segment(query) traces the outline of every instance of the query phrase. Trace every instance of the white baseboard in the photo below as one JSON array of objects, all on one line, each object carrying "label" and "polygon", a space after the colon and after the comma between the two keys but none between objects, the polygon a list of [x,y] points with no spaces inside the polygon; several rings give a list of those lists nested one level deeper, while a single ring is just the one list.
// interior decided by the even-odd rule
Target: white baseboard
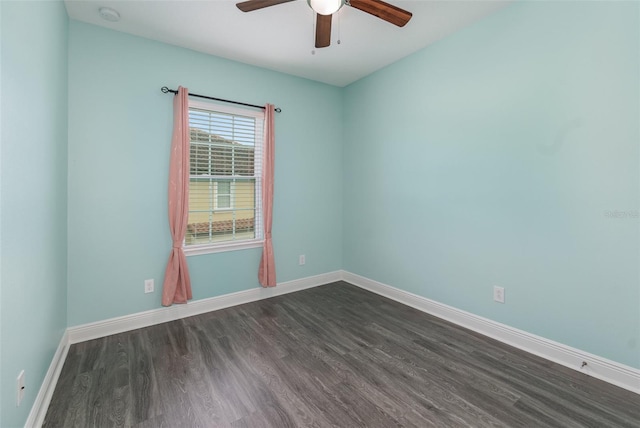
[{"label": "white baseboard", "polygon": [[[342,275],[343,280],[359,287],[399,302],[406,305],[448,321],[546,359],[636,393],[640,394],[640,370],[571,347],[461,310],[349,272],[343,270]],[[582,362],[588,363],[583,369]]]},{"label": "white baseboard", "polygon": [[45,416],[57,382],[65,361],[69,347],[68,333],[65,331],[61,339],[35,400],[25,424],[25,428],[32,428],[41,427],[44,421]]},{"label": "white baseboard", "polygon": [[181,304],[159,308],[147,311],[68,328],[69,342],[72,344],[154,325],[238,305],[310,288],[341,280],[342,271],[332,272],[281,283],[272,288],[257,288],[205,299],[191,301],[186,304]]}]

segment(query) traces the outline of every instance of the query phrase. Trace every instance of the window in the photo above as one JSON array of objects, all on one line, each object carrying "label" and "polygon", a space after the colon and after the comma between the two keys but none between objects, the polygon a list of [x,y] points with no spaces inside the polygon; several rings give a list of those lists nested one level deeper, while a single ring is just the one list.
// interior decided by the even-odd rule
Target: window
[{"label": "window", "polygon": [[220,209],[232,209],[232,182],[228,181],[218,181],[214,183],[214,190],[215,194],[214,199],[214,208],[219,210]]},{"label": "window", "polygon": [[185,242],[185,254],[198,254],[261,246],[263,237],[260,194],[264,112],[241,109],[194,101],[189,102],[190,150],[189,214]]}]

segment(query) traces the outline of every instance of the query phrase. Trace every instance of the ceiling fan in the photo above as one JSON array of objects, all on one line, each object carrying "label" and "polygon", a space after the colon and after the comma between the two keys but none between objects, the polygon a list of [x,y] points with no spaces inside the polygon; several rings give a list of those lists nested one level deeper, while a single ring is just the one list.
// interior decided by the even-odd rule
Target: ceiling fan
[{"label": "ceiling fan", "polygon": [[[380,0],[307,0],[311,8],[317,13],[316,24],[315,47],[318,48],[328,47],[330,44],[331,33],[332,15],[344,5],[350,6],[375,16],[381,19],[397,26],[402,27],[411,19],[412,13],[387,3]],[[242,12],[248,12],[292,1],[294,0],[249,0],[235,4]]]}]

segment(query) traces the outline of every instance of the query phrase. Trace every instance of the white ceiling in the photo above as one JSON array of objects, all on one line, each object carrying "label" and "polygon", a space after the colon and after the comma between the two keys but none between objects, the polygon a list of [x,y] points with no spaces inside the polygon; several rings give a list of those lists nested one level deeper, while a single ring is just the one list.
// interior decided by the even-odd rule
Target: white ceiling
[{"label": "white ceiling", "polygon": [[[513,0],[418,1],[388,0],[386,1],[414,13],[411,20],[405,27],[400,28],[354,8],[345,6],[333,18],[332,44],[329,48],[314,49],[314,29],[315,17],[306,0],[299,0],[245,13],[235,7],[235,0],[65,0],[68,15],[73,19],[261,67],[338,86],[345,86],[466,26],[509,4]],[[122,19],[115,23],[103,20],[98,13],[98,7],[109,6],[120,13]]]}]

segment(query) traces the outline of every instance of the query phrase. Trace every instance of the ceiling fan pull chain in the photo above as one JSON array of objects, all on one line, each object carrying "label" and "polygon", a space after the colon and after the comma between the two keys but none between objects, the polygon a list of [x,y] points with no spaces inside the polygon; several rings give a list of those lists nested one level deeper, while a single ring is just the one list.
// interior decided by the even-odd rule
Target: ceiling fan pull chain
[{"label": "ceiling fan pull chain", "polygon": [[337,43],[338,45],[341,44],[341,22],[342,10],[339,10],[337,14],[338,16],[338,36]]},{"label": "ceiling fan pull chain", "polygon": [[[315,39],[316,29],[316,18],[315,20],[316,15],[315,10],[314,12],[312,8],[311,10],[311,15],[313,24],[312,25],[312,41],[316,40]],[[317,54],[316,53],[315,49],[312,49],[311,54],[313,55]]]}]

